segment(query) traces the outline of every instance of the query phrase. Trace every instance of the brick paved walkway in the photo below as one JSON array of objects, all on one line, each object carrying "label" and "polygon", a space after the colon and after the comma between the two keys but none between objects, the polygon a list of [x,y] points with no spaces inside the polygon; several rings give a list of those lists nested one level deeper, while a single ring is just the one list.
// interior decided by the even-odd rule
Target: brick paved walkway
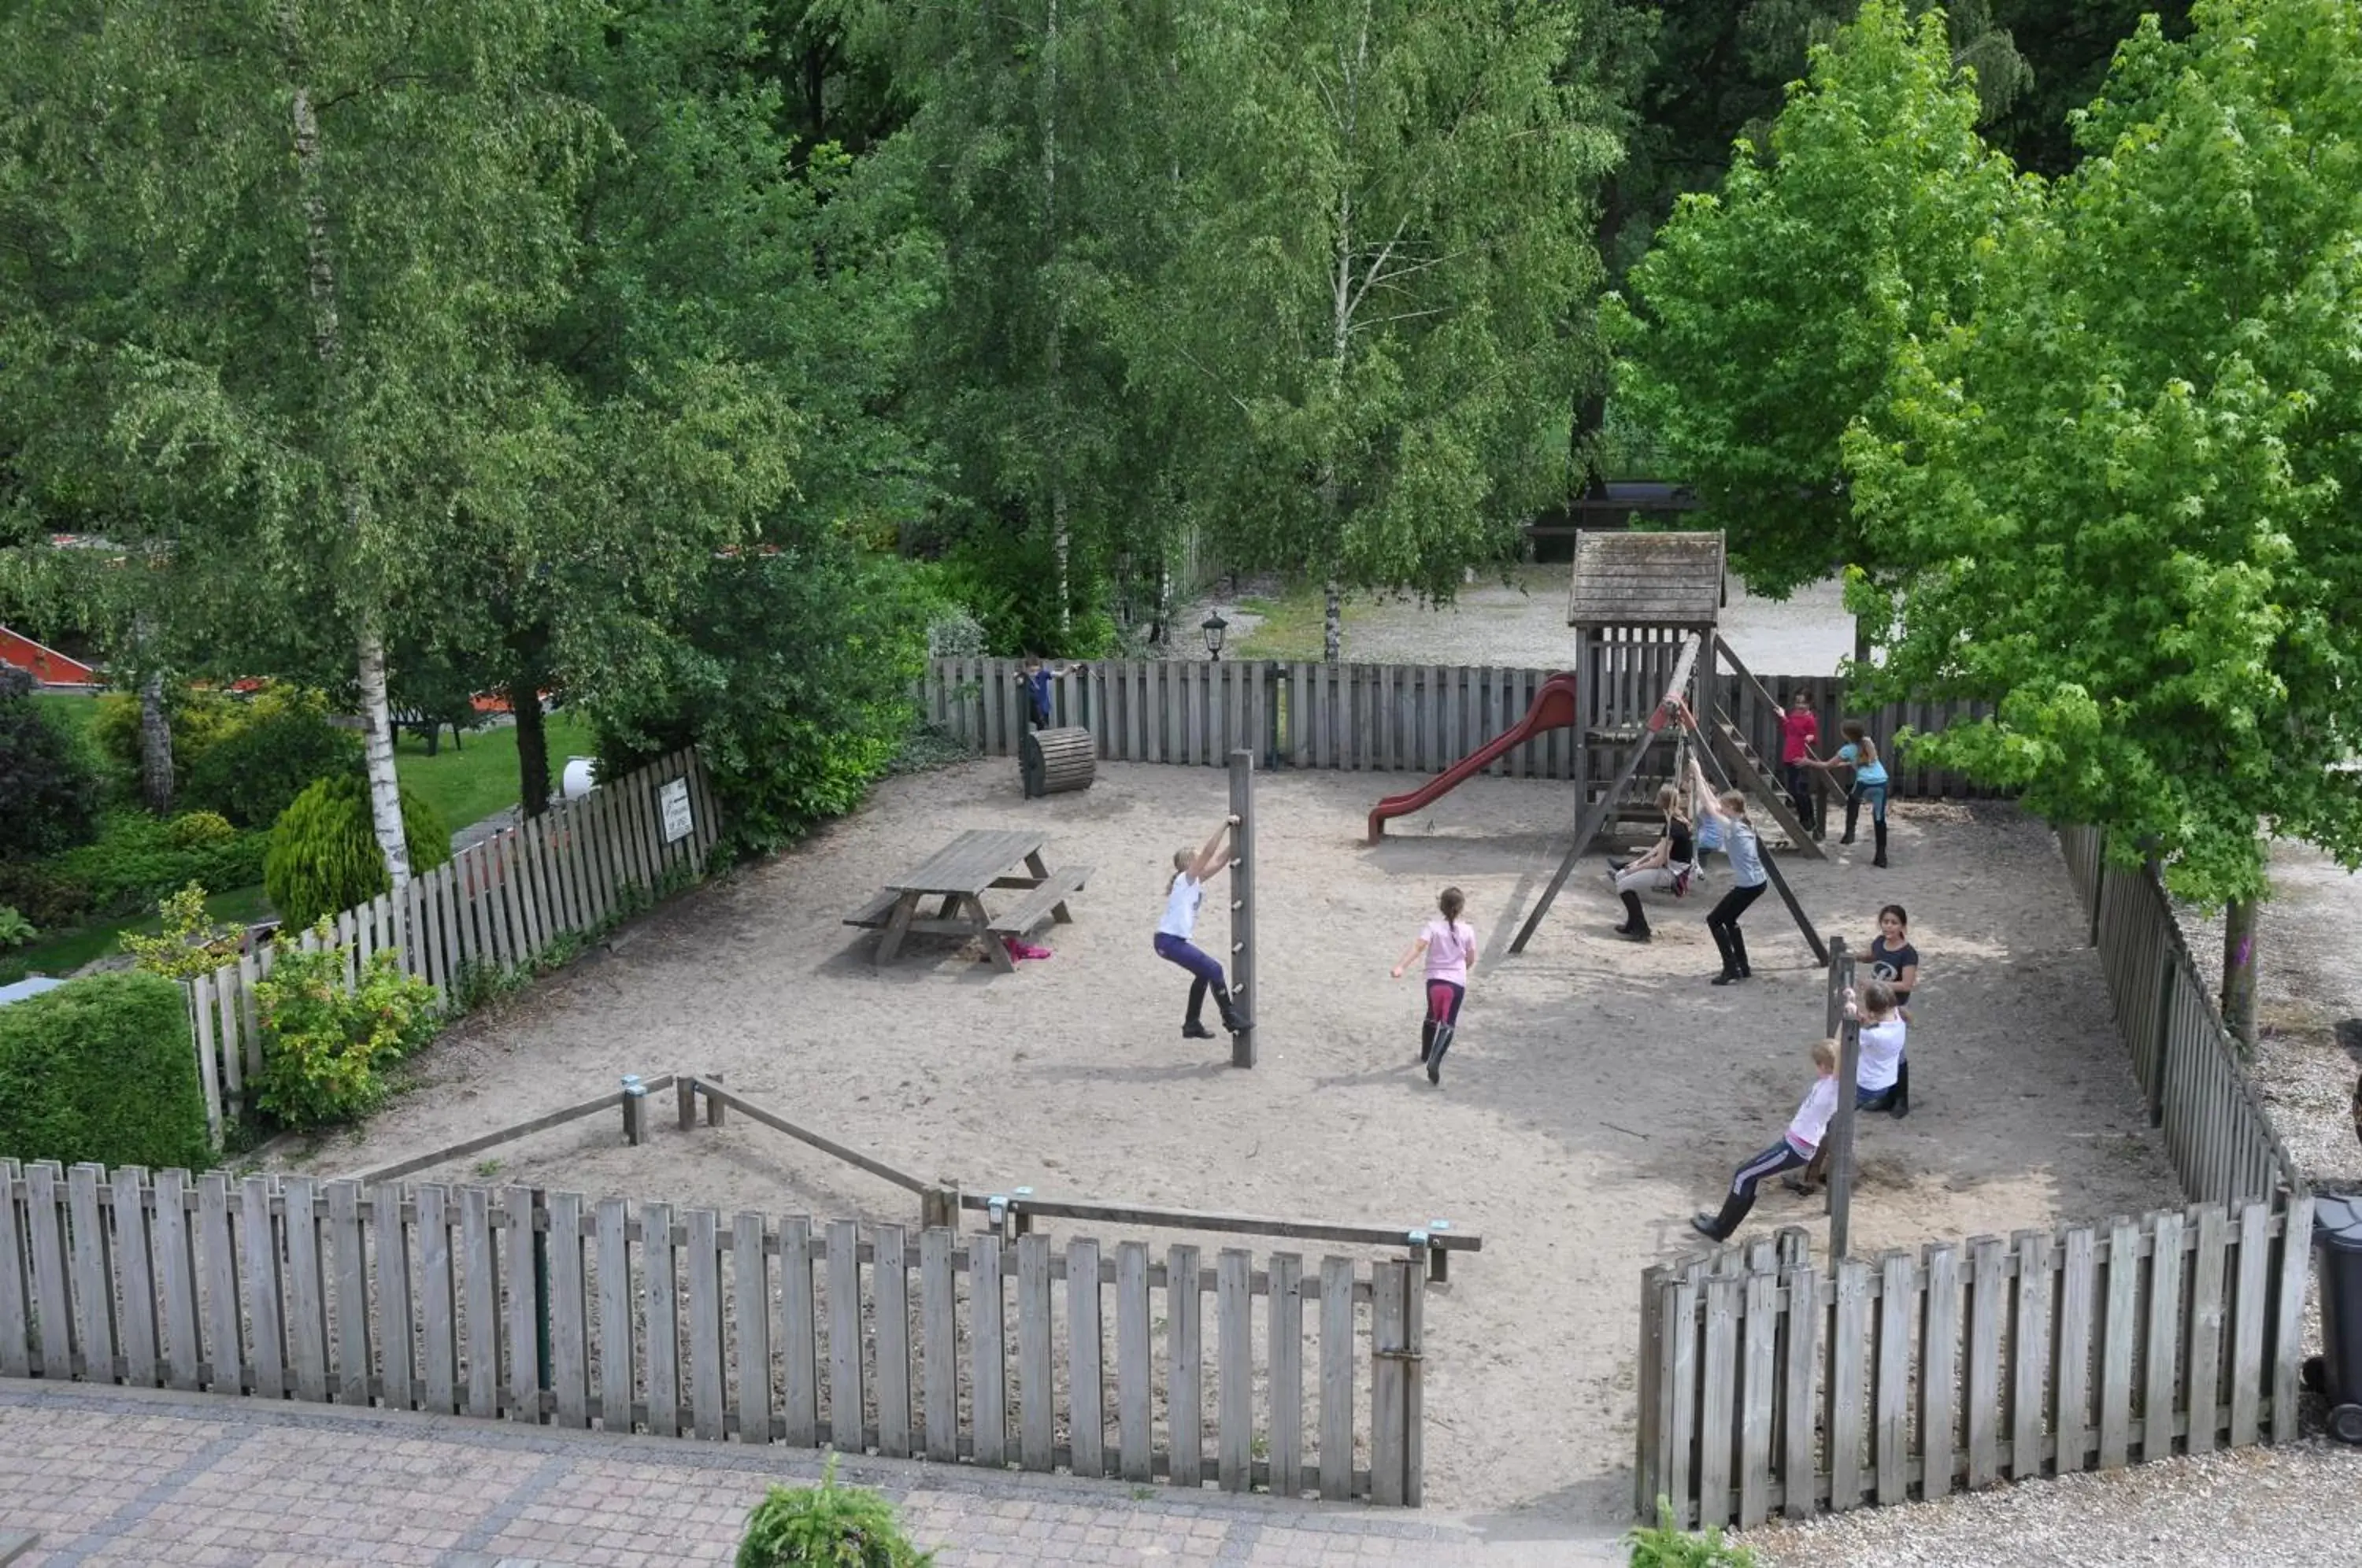
[{"label": "brick paved walkway", "polygon": [[[450,1418],[0,1380],[0,1539],[23,1529],[40,1536],[21,1568],[115,1564],[184,1568],[286,1568],[331,1561],[441,1568],[578,1564],[611,1568],[729,1563],[747,1511],[770,1482],[816,1479],[820,1464],[802,1453],[515,1427]],[[1202,1563],[1350,1568],[1374,1563],[1607,1564],[1623,1561],[1606,1540],[1492,1540],[1467,1521],[1436,1514],[1297,1504],[866,1459],[843,1465],[839,1477],[886,1491],[922,1546],[940,1547],[943,1568]]]}]

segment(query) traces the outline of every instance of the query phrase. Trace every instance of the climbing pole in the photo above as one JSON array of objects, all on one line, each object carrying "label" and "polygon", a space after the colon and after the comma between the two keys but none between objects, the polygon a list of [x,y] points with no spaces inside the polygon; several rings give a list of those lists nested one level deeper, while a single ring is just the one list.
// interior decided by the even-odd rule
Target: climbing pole
[{"label": "climbing pole", "polygon": [[1231,1035],[1232,1066],[1251,1069],[1255,1064],[1254,1031],[1251,1021],[1260,1015],[1261,1006],[1255,963],[1253,751],[1244,748],[1232,751],[1230,759],[1230,812],[1235,822],[1231,834],[1230,891],[1230,971],[1232,995],[1252,1025]]}]

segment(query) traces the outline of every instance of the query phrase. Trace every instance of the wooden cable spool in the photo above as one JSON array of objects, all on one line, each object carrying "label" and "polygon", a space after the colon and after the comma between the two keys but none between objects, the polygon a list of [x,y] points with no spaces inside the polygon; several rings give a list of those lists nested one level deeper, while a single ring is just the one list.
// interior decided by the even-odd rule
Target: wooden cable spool
[{"label": "wooden cable spool", "polygon": [[1021,778],[1026,798],[1086,790],[1094,780],[1097,746],[1092,732],[1083,726],[1031,731],[1021,738],[1020,747]]}]

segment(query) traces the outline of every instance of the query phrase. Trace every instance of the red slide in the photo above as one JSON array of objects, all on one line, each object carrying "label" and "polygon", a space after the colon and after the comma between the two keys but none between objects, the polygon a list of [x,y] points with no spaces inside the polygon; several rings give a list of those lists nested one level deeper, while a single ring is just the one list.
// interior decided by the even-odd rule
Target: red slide
[{"label": "red slide", "polygon": [[1407,814],[1428,805],[1509,751],[1546,731],[1571,726],[1577,722],[1577,683],[1574,674],[1562,672],[1546,678],[1524,719],[1417,790],[1381,800],[1368,813],[1367,842],[1373,845],[1381,841],[1385,820]]}]

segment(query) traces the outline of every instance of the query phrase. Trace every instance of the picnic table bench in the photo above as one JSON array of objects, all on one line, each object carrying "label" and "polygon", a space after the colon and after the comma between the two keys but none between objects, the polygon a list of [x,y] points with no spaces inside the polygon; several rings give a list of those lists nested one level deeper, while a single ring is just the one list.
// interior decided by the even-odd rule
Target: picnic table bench
[{"label": "picnic table bench", "polygon": [[[1075,866],[1051,870],[1042,857],[1043,835],[1028,830],[973,830],[962,833],[921,865],[887,882],[881,892],[844,922],[848,925],[882,931],[874,961],[882,966],[897,955],[905,938],[912,933],[983,939],[987,955],[1004,972],[1016,966],[1002,939],[1021,939],[1046,922],[1071,923],[1066,900],[1084,888],[1090,868]],[[992,889],[1018,889],[1028,895],[995,916],[986,906],[985,894]],[[928,900],[937,900],[933,913],[921,912]]]}]

